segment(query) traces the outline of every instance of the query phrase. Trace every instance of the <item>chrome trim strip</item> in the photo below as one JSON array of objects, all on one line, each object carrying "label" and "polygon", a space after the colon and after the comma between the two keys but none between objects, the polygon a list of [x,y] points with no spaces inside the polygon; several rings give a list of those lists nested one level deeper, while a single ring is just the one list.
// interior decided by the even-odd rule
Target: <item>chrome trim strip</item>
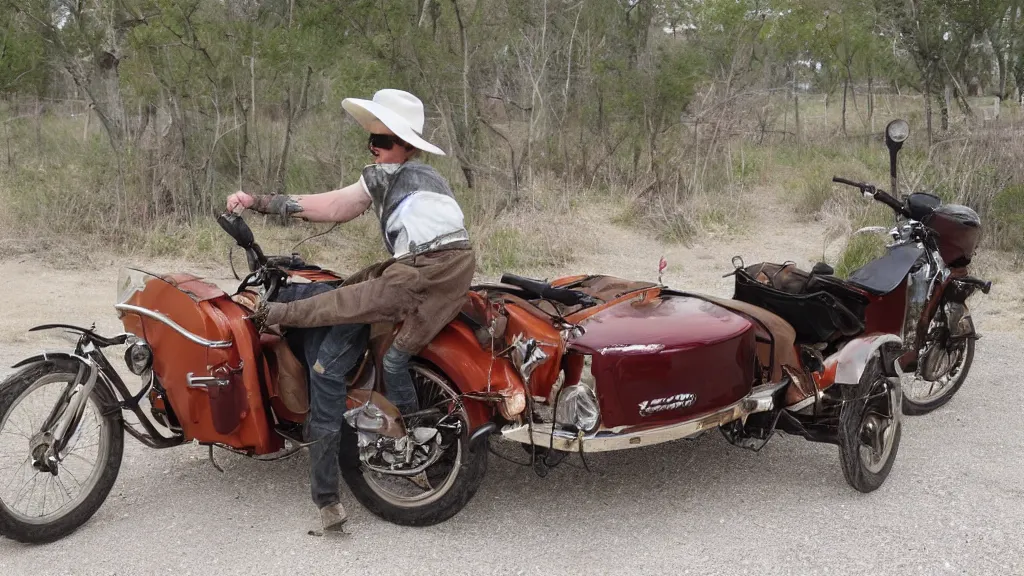
[{"label": "chrome trim strip", "polygon": [[[768,384],[757,387],[747,396],[735,403],[722,409],[695,419],[671,425],[656,427],[635,432],[618,433],[608,429],[601,429],[591,434],[583,436],[583,452],[612,451],[653,445],[694,436],[704,431],[748,416],[754,413],[768,411],[774,409],[773,395],[788,384],[788,379],[778,383]],[[551,442],[555,450],[577,453],[580,449],[578,436],[568,431],[555,430],[552,443],[552,425],[546,423],[532,425],[533,444],[547,447]],[[502,429],[501,434],[504,439],[527,444],[531,441],[529,425],[509,425]]]},{"label": "chrome trim strip", "polygon": [[163,314],[142,307],[126,304],[116,304],[115,309],[121,312],[129,312],[153,319],[162,323],[168,326],[193,343],[210,348],[229,348],[233,346],[232,341],[212,341],[201,337],[185,329]]},{"label": "chrome trim strip", "polygon": [[186,375],[187,387],[190,388],[209,388],[210,385],[221,386],[221,387],[226,386],[230,383],[228,380],[210,376],[195,376],[190,372]]}]

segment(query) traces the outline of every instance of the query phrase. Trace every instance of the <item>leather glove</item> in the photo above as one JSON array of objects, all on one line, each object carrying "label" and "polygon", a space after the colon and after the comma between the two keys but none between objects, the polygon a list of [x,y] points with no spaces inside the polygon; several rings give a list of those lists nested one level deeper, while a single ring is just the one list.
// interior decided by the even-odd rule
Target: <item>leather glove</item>
[{"label": "leather glove", "polygon": [[292,215],[303,211],[302,207],[295,199],[288,195],[282,194],[273,194],[269,195],[253,195],[254,202],[251,207],[255,211],[266,214],[275,214],[286,218]]},{"label": "leather glove", "polygon": [[258,332],[265,333],[277,333],[273,328],[279,324],[285,309],[285,305],[281,303],[270,302],[260,299],[253,313],[247,317],[252,321]]}]

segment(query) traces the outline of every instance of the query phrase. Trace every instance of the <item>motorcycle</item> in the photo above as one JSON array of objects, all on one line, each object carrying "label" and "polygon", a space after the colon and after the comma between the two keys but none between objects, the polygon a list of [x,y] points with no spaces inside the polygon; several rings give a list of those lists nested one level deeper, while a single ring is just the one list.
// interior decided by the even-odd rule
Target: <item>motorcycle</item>
[{"label": "motorcycle", "polygon": [[[943,203],[938,196],[918,191],[900,200],[872,184],[834,177],[833,182],[857,188],[864,196],[891,208],[897,220],[893,228],[865,227],[854,234],[887,232],[892,241],[886,248],[885,254],[851,273],[846,281],[835,277],[833,268],[820,262],[808,273],[789,265],[761,263],[743,268],[747,282],[756,277],[787,295],[801,295],[825,301],[844,331],[830,335],[800,329],[799,344],[807,351],[828,353],[865,334],[894,334],[903,340],[900,368],[907,376],[903,386],[903,412],[908,415],[923,415],[948,403],[964,383],[973,360],[978,335],[966,301],[978,290],[988,295],[992,283],[969,275],[968,270],[983,231],[978,213],[966,206]],[[890,154],[890,175],[892,190],[897,190],[897,156],[910,133],[908,122],[898,119],[887,124],[884,137]],[[801,326],[800,312],[783,296],[772,302],[761,301],[755,293],[751,300]],[[746,288],[738,281],[736,298],[741,298]]]},{"label": "motorcycle", "polygon": [[[422,410],[407,421],[387,400],[379,361],[397,327],[372,326],[369,349],[348,378],[348,404],[339,455],[343,478],[358,501],[378,517],[402,525],[433,525],[454,516],[470,501],[482,481],[495,438],[523,446],[539,476],[571,455],[637,448],[697,436],[717,428],[733,445],[758,450],[778,431],[838,445],[844,478],[856,489],[867,493],[880,487],[892,468],[901,437],[899,337],[886,333],[856,337],[826,358],[797,357],[794,328],[777,315],[748,303],[669,289],[661,284],[599,275],[565,277],[549,282],[505,274],[498,283],[474,285],[460,314],[415,358],[411,369]],[[111,338],[71,325],[48,324],[32,330],[62,329],[78,334],[75,350],[37,355],[16,364],[17,371],[0,385],[0,457],[13,455],[20,465],[0,473],[0,534],[24,542],[48,542],[64,537],[86,522],[101,506],[118,475],[126,433],[150,448],[163,449],[195,442],[207,446],[214,466],[214,447],[261,460],[285,458],[306,446],[301,427],[308,410],[308,369],[290,343],[290,333],[259,332],[249,317],[259,297],[271,299],[285,283],[314,282],[344,285],[344,276],[305,263],[297,256],[265,256],[241,216],[223,214],[218,222],[245,252],[250,271],[233,295],[193,275],[123,272],[115,308],[126,331]],[[103,351],[123,347],[125,369],[141,378],[141,388],[132,393]],[[813,410],[787,410],[791,397],[812,398]]]}]

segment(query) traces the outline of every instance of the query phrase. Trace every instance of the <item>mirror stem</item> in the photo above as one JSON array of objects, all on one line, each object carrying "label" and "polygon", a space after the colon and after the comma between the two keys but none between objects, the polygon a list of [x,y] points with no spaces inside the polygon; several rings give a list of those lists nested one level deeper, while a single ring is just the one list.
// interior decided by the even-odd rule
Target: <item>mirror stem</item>
[{"label": "mirror stem", "polygon": [[890,178],[891,192],[894,197],[898,199],[899,197],[897,173],[897,157],[899,150],[895,146],[889,147],[890,157]]}]

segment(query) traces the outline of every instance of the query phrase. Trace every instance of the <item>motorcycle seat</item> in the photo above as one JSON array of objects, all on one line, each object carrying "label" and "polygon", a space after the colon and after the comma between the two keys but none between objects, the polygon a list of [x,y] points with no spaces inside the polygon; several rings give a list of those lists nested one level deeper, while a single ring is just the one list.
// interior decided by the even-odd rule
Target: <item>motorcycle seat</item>
[{"label": "motorcycle seat", "polygon": [[890,248],[884,256],[869,263],[852,273],[847,281],[850,285],[863,290],[871,294],[880,296],[888,294],[900,286],[904,279],[918,261],[924,254],[924,250],[915,244],[904,244]]}]

